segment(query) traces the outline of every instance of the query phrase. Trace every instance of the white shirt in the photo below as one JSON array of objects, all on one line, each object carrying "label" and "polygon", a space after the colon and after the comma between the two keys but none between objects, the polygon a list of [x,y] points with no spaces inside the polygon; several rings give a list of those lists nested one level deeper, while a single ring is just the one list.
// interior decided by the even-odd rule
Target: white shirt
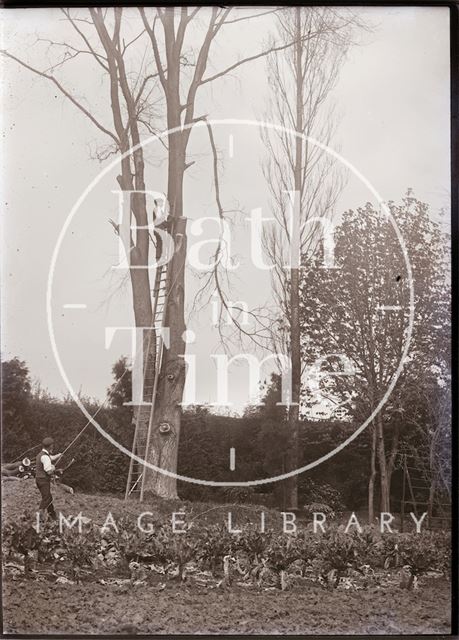
[{"label": "white shirt", "polygon": [[51,473],[55,470],[55,466],[51,463],[60,457],[60,454],[51,455],[46,449],[43,449],[44,453],[41,457],[41,462],[46,473]]}]

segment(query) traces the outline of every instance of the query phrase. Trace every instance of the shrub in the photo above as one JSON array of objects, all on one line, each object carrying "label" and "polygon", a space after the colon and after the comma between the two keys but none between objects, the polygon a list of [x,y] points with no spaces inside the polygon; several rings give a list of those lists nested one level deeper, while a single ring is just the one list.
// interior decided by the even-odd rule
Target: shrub
[{"label": "shrub", "polygon": [[265,533],[260,533],[259,531],[249,528],[245,528],[238,540],[237,545],[237,551],[245,553],[252,563],[258,563],[262,556],[264,556],[266,548],[268,547],[272,534],[271,530]]},{"label": "shrub", "polygon": [[[448,537],[439,536],[437,532],[426,531],[420,534],[400,534],[398,544],[400,554],[402,562],[407,568],[412,578],[416,578],[430,570],[443,570],[446,563],[449,564],[450,543],[448,545]],[[413,579],[408,584],[408,589],[413,585]]]},{"label": "shrub", "polygon": [[323,534],[319,547],[319,556],[321,563],[321,569],[320,574],[327,584],[335,587],[338,585],[340,577],[345,574],[349,568],[358,569],[363,562],[361,555],[361,544],[355,532],[351,534],[347,533],[340,529],[336,529]]},{"label": "shrub", "polygon": [[183,581],[186,577],[186,564],[195,559],[199,541],[188,532],[177,534],[170,531],[167,542],[167,546],[165,546],[165,559],[177,567],[177,576]]},{"label": "shrub", "polygon": [[291,535],[275,536],[271,541],[265,552],[268,567],[277,574],[280,588],[284,590],[287,585],[285,573],[292,563],[301,558],[301,544],[295,536]]},{"label": "shrub", "polygon": [[237,545],[237,540],[235,535],[229,534],[226,528],[219,525],[214,525],[205,529],[199,533],[196,548],[196,555],[197,559],[201,564],[203,569],[209,569],[214,575],[222,566],[224,556],[230,554]]},{"label": "shrub", "polygon": [[334,511],[328,504],[314,502],[307,504],[303,507],[303,511],[308,515],[312,515],[314,513],[323,513],[328,520],[333,519],[336,515]]},{"label": "shrub", "polygon": [[255,493],[253,487],[226,487],[222,489],[222,495],[225,501],[232,503],[241,504],[249,502],[253,499]]},{"label": "shrub", "polygon": [[299,481],[299,492],[301,499],[305,506],[312,504],[325,505],[333,511],[338,512],[344,511],[346,507],[344,500],[339,490],[326,483],[319,484],[308,477],[303,476]]}]

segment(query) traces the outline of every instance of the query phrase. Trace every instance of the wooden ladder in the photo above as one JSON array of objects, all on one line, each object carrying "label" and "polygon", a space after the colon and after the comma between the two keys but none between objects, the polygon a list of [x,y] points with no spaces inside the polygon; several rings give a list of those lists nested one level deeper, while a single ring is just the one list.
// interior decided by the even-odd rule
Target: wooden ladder
[{"label": "wooden ladder", "polygon": [[[147,460],[154,414],[156,397],[164,346],[164,338],[162,330],[165,325],[166,311],[168,262],[157,267],[154,287],[152,291],[153,302],[152,319],[152,329],[150,333],[148,345],[147,366],[144,366],[144,397],[151,398],[149,405],[138,407],[132,447],[132,453],[143,460]],[[142,502],[144,490],[146,466],[131,456],[125,494],[126,501],[130,496],[138,497]],[[152,376],[148,366],[148,358],[150,354],[152,333],[155,341],[153,354],[154,358],[154,375]],[[140,433],[139,426],[148,413],[148,428],[146,436]]]}]

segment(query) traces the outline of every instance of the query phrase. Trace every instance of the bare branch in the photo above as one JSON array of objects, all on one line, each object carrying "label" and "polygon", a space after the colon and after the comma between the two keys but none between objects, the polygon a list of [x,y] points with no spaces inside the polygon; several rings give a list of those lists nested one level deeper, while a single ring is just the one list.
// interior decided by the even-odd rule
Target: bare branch
[{"label": "bare branch", "polygon": [[0,53],[16,62],[33,73],[46,79],[53,83],[66,98],[70,100],[98,129],[110,137],[119,145],[120,142],[116,135],[105,127],[79,102],[75,98],[69,91],[65,89],[59,81],[53,76],[43,72],[33,67],[24,61],[18,58],[5,50],[0,50]]},{"label": "bare branch", "polygon": [[[208,279],[201,291],[201,293],[213,282],[215,286],[215,290],[222,304],[222,308],[220,311],[220,320],[218,327],[220,338],[224,345],[225,339],[223,335],[221,323],[223,309],[225,309],[228,315],[238,332],[248,337],[258,346],[264,348],[264,342],[268,337],[268,335],[263,336],[258,329],[251,331],[245,329],[234,314],[234,311],[245,312],[260,324],[261,315],[249,310],[245,310],[240,307],[229,303],[223,290],[222,284],[220,280],[219,270],[219,266],[221,262],[223,245],[222,232],[220,234],[214,257],[214,266]],[[225,219],[220,192],[220,184],[218,172],[218,154],[211,124],[206,119],[206,123],[213,159],[213,177],[218,215],[221,222]],[[269,323],[261,329],[269,331]]]},{"label": "bare branch", "polygon": [[[149,36],[152,46],[156,65],[160,79],[162,85],[165,90],[166,86],[166,78],[164,69],[162,64],[160,55],[154,31],[155,30],[156,16],[153,21],[153,25],[150,27],[143,7],[139,7],[139,12],[141,16],[146,30]],[[157,12],[159,17],[161,18],[161,13],[159,8],[157,8]]]},{"label": "bare branch", "polygon": [[124,55],[127,49],[134,43],[145,33],[146,33],[146,29],[144,29],[136,36],[132,39],[126,44],[125,44],[123,39],[123,42],[122,55]]},{"label": "bare branch", "polygon": [[62,8],[61,10],[74,29],[80,36],[83,40],[91,53],[94,57],[97,62],[101,65],[104,70],[108,72],[108,67],[102,60],[106,60],[106,58],[95,51],[84,33],[78,26],[76,23],[76,19],[71,16],[69,9]]},{"label": "bare branch", "polygon": [[141,97],[146,85],[148,81],[154,79],[158,77],[158,74],[149,74],[143,80],[136,97],[135,98],[136,105],[139,101]]},{"label": "bare branch", "polygon": [[229,73],[240,66],[249,62],[265,57],[271,53],[273,53],[285,50],[293,46],[296,43],[293,41],[286,44],[275,46],[253,55],[243,59],[231,65],[225,69],[213,75],[203,79],[200,84],[204,84],[210,82]]},{"label": "bare branch", "polygon": [[248,16],[244,16],[230,20],[225,20],[224,24],[225,26],[243,21],[247,21],[255,18],[259,18],[266,15],[277,13],[277,12],[281,10],[277,8],[275,9],[274,9],[255,14],[252,14]]}]

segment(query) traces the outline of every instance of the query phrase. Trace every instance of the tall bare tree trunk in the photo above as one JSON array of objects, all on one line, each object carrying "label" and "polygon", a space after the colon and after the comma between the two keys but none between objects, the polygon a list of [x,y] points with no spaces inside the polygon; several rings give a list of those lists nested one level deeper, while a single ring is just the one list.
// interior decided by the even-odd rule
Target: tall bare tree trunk
[{"label": "tall bare tree trunk", "polygon": [[[151,327],[153,322],[150,278],[148,266],[149,258],[149,236],[146,228],[138,228],[136,232],[135,246],[126,249],[129,253],[131,266],[130,275],[135,327]],[[136,169],[133,179],[129,157],[125,157],[121,162],[121,173],[118,177],[118,182],[122,190],[127,192],[127,196],[130,200],[130,210],[133,212],[137,227],[146,227],[148,223],[145,194],[141,192],[145,190],[143,151],[140,146],[134,153],[134,162]],[[143,342],[142,355],[144,376],[145,380],[153,380],[155,368],[156,337],[154,330],[145,329],[143,333]],[[149,423],[150,409],[148,405],[135,406],[134,413],[134,418],[137,424],[137,449],[142,457],[145,451]],[[150,403],[153,388],[151,384],[145,383],[143,390],[143,402]],[[131,122],[131,127],[134,131],[135,144],[139,144],[140,138],[134,117]],[[138,192],[131,193],[135,188]]]},{"label": "tall bare tree trunk", "polygon": [[391,448],[389,456],[387,463],[387,493],[389,504],[390,506],[391,485],[393,472],[395,467],[395,463],[399,448],[400,430],[400,425],[397,421],[394,428],[394,432],[392,437]]},{"label": "tall bare tree trunk", "polygon": [[[263,246],[276,268],[271,274],[278,315],[283,317],[281,336],[272,334],[272,345],[277,353],[285,355],[288,348],[291,379],[291,405],[288,409],[285,460],[286,471],[291,472],[299,468],[299,441],[301,381],[300,278],[299,262],[312,256],[323,237],[325,241],[325,222],[333,217],[337,194],[341,188],[338,173],[324,150],[310,149],[308,144],[309,138],[319,138],[322,143],[330,144],[333,129],[332,118],[325,101],[336,82],[343,53],[350,43],[347,24],[338,19],[335,12],[307,7],[295,6],[279,13],[279,31],[285,43],[292,42],[292,51],[281,59],[272,56],[268,65],[270,83],[273,87],[270,117],[285,127],[285,132],[262,133],[270,157],[265,166],[268,185],[273,201],[272,211],[276,223],[264,231]],[[287,505],[292,508],[298,507],[298,480],[296,476],[282,482]],[[294,191],[294,204],[292,216],[287,210],[285,189]],[[301,311],[304,323],[308,325],[308,301],[303,298]],[[316,211],[323,219],[324,225],[317,224]],[[289,267],[285,267],[288,253],[292,261]]]},{"label": "tall bare tree trunk", "polygon": [[[300,288],[299,269],[294,261],[293,266],[290,270],[290,347],[292,390],[292,404],[289,408],[288,418],[289,426],[289,442],[287,460],[287,470],[290,471],[298,468],[298,442],[299,420],[299,407],[301,391],[301,355],[300,306]],[[294,177],[295,203],[292,209],[292,216],[298,216],[298,220],[292,221],[292,235],[290,239],[293,249],[296,245],[293,236],[296,232],[300,236],[301,207],[303,183],[302,176],[303,144],[303,85],[301,23],[301,7],[295,7],[295,68],[296,90],[296,130],[298,134],[295,140],[295,158]],[[287,480],[286,500],[288,508],[298,509],[298,476],[295,475]],[[300,256],[291,256],[295,260],[300,260]],[[298,249],[300,244],[298,236]]]},{"label": "tall bare tree trunk", "polygon": [[368,520],[371,525],[374,521],[374,489],[376,477],[376,430],[373,422],[371,429],[371,438],[370,461],[370,474],[368,484]]},{"label": "tall bare tree trunk", "polygon": [[387,470],[387,465],[385,452],[384,433],[384,427],[381,412],[376,417],[376,432],[377,448],[376,446],[378,460],[380,480],[380,511],[390,512],[390,493],[389,478]]},{"label": "tall bare tree trunk", "polygon": [[[148,461],[163,470],[176,473],[178,449],[181,421],[181,404],[186,374],[186,365],[183,356],[185,352],[185,345],[183,334],[186,328],[184,318],[184,276],[186,256],[186,219],[181,216],[172,220],[175,230],[173,235],[176,239],[176,250],[168,270],[168,298],[166,314],[166,325],[169,329],[170,343],[168,349],[164,349],[158,387],[148,455]],[[152,494],[162,497],[177,498],[177,483],[176,478],[148,468],[144,487],[145,495]]]},{"label": "tall bare tree trunk", "polygon": [[[165,324],[169,331],[169,348],[164,349],[158,386],[148,456],[148,461],[163,470],[176,473],[181,420],[181,405],[186,375],[186,365],[184,357],[186,346],[183,337],[186,328],[184,314],[185,290],[185,270],[187,246],[186,229],[186,219],[183,215],[183,184],[186,165],[186,148],[190,130],[181,131],[180,74],[180,49],[170,46],[167,52],[168,72],[166,93],[167,101],[167,121],[169,133],[168,138],[169,149],[168,160],[168,195],[170,222],[169,232],[174,240],[174,255],[167,265],[167,291]],[[167,498],[177,498],[177,482],[175,477],[148,469],[145,481],[144,492]],[[173,42],[174,24],[174,11],[168,11],[165,18],[165,35]]]}]

